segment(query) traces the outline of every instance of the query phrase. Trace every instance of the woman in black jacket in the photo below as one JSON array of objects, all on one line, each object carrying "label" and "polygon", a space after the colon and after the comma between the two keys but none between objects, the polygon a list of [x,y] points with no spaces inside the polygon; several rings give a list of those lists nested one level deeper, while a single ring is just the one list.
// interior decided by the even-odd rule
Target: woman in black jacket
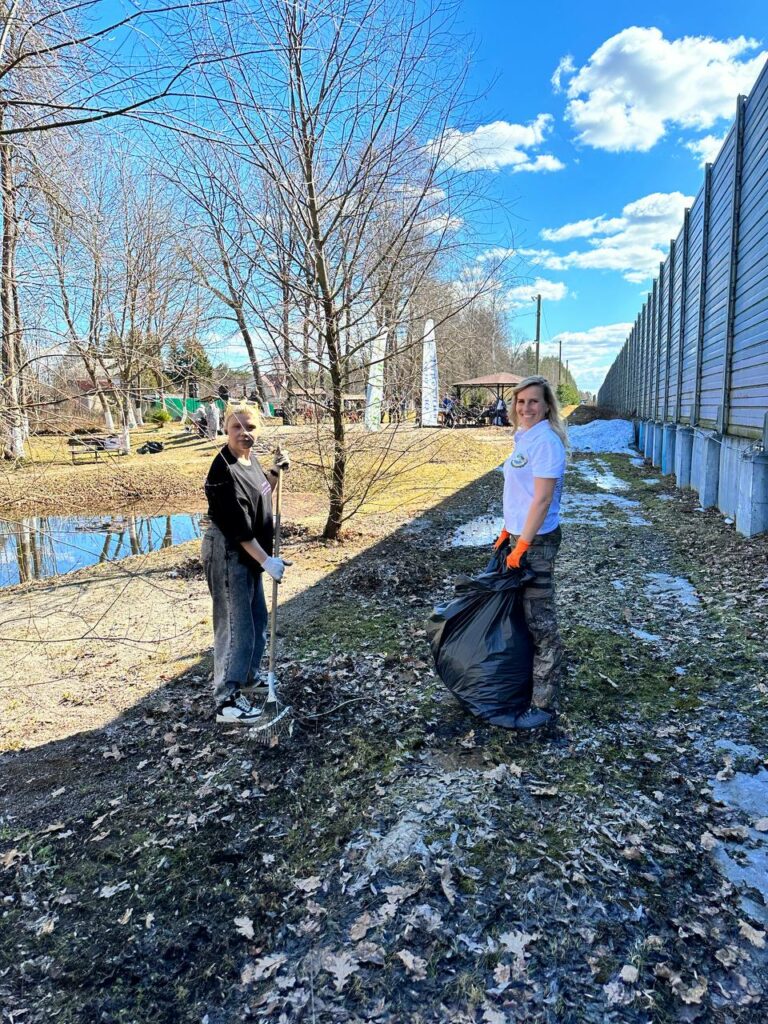
[{"label": "woman in black jacket", "polygon": [[213,605],[214,643],[214,694],[217,706],[216,721],[248,725],[256,722],[261,714],[242,691],[255,683],[266,642],[267,612],[263,586],[263,572],[279,582],[289,562],[273,557],[273,526],[271,494],[280,469],[288,469],[288,458],[278,447],[274,466],[265,473],[251,453],[258,424],[258,408],[243,403],[227,409],[224,425],[227,442],[212,461],[205,484],[210,524],[203,539],[202,557]]}]

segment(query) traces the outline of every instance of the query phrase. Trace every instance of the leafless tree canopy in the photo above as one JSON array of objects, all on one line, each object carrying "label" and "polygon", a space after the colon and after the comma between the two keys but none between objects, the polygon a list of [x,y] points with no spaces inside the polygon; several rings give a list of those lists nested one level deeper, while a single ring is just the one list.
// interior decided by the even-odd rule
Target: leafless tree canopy
[{"label": "leafless tree canopy", "polygon": [[450,4],[424,5],[413,0],[232,0],[144,6],[110,22],[105,4],[94,1],[62,9],[44,2],[6,5],[0,42],[0,183],[3,231],[0,268],[2,328],[2,444],[7,457],[21,459],[30,422],[77,391],[91,395],[107,427],[127,431],[141,419],[141,396],[190,381],[189,353],[216,339],[241,352],[257,399],[266,407],[269,380],[288,424],[310,411],[317,426],[315,460],[327,477],[329,505],[325,534],[334,538],[375,482],[396,471],[401,446],[383,445],[388,456],[372,465],[365,433],[349,426],[345,403],[364,389],[374,360],[373,341],[384,337],[385,404],[398,422],[418,397],[424,320],[431,317],[438,328],[442,380],[509,366],[520,354],[511,338],[503,295],[509,268],[474,259],[483,240],[472,232],[485,202],[477,176],[461,172],[451,158],[452,129],[468,120],[463,49]]}]

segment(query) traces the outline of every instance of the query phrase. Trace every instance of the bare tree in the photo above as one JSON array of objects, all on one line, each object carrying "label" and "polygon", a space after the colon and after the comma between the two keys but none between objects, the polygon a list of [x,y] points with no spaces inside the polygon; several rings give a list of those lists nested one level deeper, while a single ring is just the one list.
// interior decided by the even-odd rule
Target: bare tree
[{"label": "bare tree", "polygon": [[[315,3],[260,0],[256,4],[234,3],[209,16],[209,48],[220,60],[204,72],[210,95],[217,97],[219,121],[239,159],[252,165],[270,185],[271,206],[259,223],[258,286],[248,292],[254,315],[267,326],[267,338],[289,339],[301,366],[313,365],[328,392],[327,407],[332,433],[326,537],[336,538],[349,511],[347,485],[349,443],[344,414],[344,390],[352,372],[363,379],[371,362],[372,341],[384,327],[389,333],[407,321],[409,297],[437,263],[439,251],[445,264],[451,232],[458,223],[466,178],[455,173],[450,160],[448,128],[458,115],[462,77],[456,74],[456,41],[446,33],[446,10],[428,9],[412,0],[323,0]],[[285,309],[292,309],[293,325],[286,325]],[[314,352],[308,342],[310,333],[317,339]]]}]

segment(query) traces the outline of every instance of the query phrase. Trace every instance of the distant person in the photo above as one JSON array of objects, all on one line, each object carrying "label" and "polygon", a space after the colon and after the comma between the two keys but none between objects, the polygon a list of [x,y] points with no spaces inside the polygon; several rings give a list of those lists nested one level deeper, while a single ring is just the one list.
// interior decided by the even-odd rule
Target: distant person
[{"label": "distant person", "polygon": [[195,434],[201,438],[205,437],[207,432],[207,418],[204,405],[202,405],[191,415],[191,421]]},{"label": "distant person", "polygon": [[507,405],[503,397],[499,396],[494,404],[493,403],[491,422],[493,426],[509,426],[509,421]]},{"label": "distant person", "polygon": [[507,550],[506,564],[508,568],[528,568],[536,575],[523,589],[523,605],[534,648],[532,701],[529,709],[517,718],[514,728],[525,731],[546,727],[556,719],[561,674],[562,650],[555,609],[553,574],[555,560],[561,543],[560,506],[566,462],[567,434],[560,415],[557,399],[546,377],[530,376],[515,387],[512,417],[514,450],[503,465],[504,479],[503,504],[504,527],[494,547]]},{"label": "distant person", "polygon": [[218,437],[220,426],[220,411],[215,399],[211,396],[206,405],[207,435],[210,440],[216,441]]},{"label": "distant person", "polygon": [[227,409],[223,423],[227,442],[212,461],[205,484],[210,524],[203,538],[202,555],[208,586],[213,602],[214,652],[214,695],[216,703],[216,721],[250,725],[258,720],[263,710],[252,704],[243,691],[256,685],[266,642],[267,610],[263,587],[263,572],[279,583],[289,562],[272,556],[274,535],[271,497],[280,469],[288,470],[288,456],[279,447],[275,452],[274,465],[265,472],[251,453],[259,421],[259,408],[242,403]]}]

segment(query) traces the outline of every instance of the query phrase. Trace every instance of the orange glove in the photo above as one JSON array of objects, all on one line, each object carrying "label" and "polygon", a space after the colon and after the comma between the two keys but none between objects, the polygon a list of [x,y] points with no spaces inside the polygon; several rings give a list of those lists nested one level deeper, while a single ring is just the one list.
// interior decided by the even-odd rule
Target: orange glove
[{"label": "orange glove", "polygon": [[527,551],[531,546],[529,542],[519,538],[514,548],[508,556],[506,560],[506,566],[511,569],[517,569],[521,568],[521,561]]},{"label": "orange glove", "polygon": [[500,534],[494,545],[494,550],[499,550],[507,540],[510,536],[509,532],[503,528]]}]

